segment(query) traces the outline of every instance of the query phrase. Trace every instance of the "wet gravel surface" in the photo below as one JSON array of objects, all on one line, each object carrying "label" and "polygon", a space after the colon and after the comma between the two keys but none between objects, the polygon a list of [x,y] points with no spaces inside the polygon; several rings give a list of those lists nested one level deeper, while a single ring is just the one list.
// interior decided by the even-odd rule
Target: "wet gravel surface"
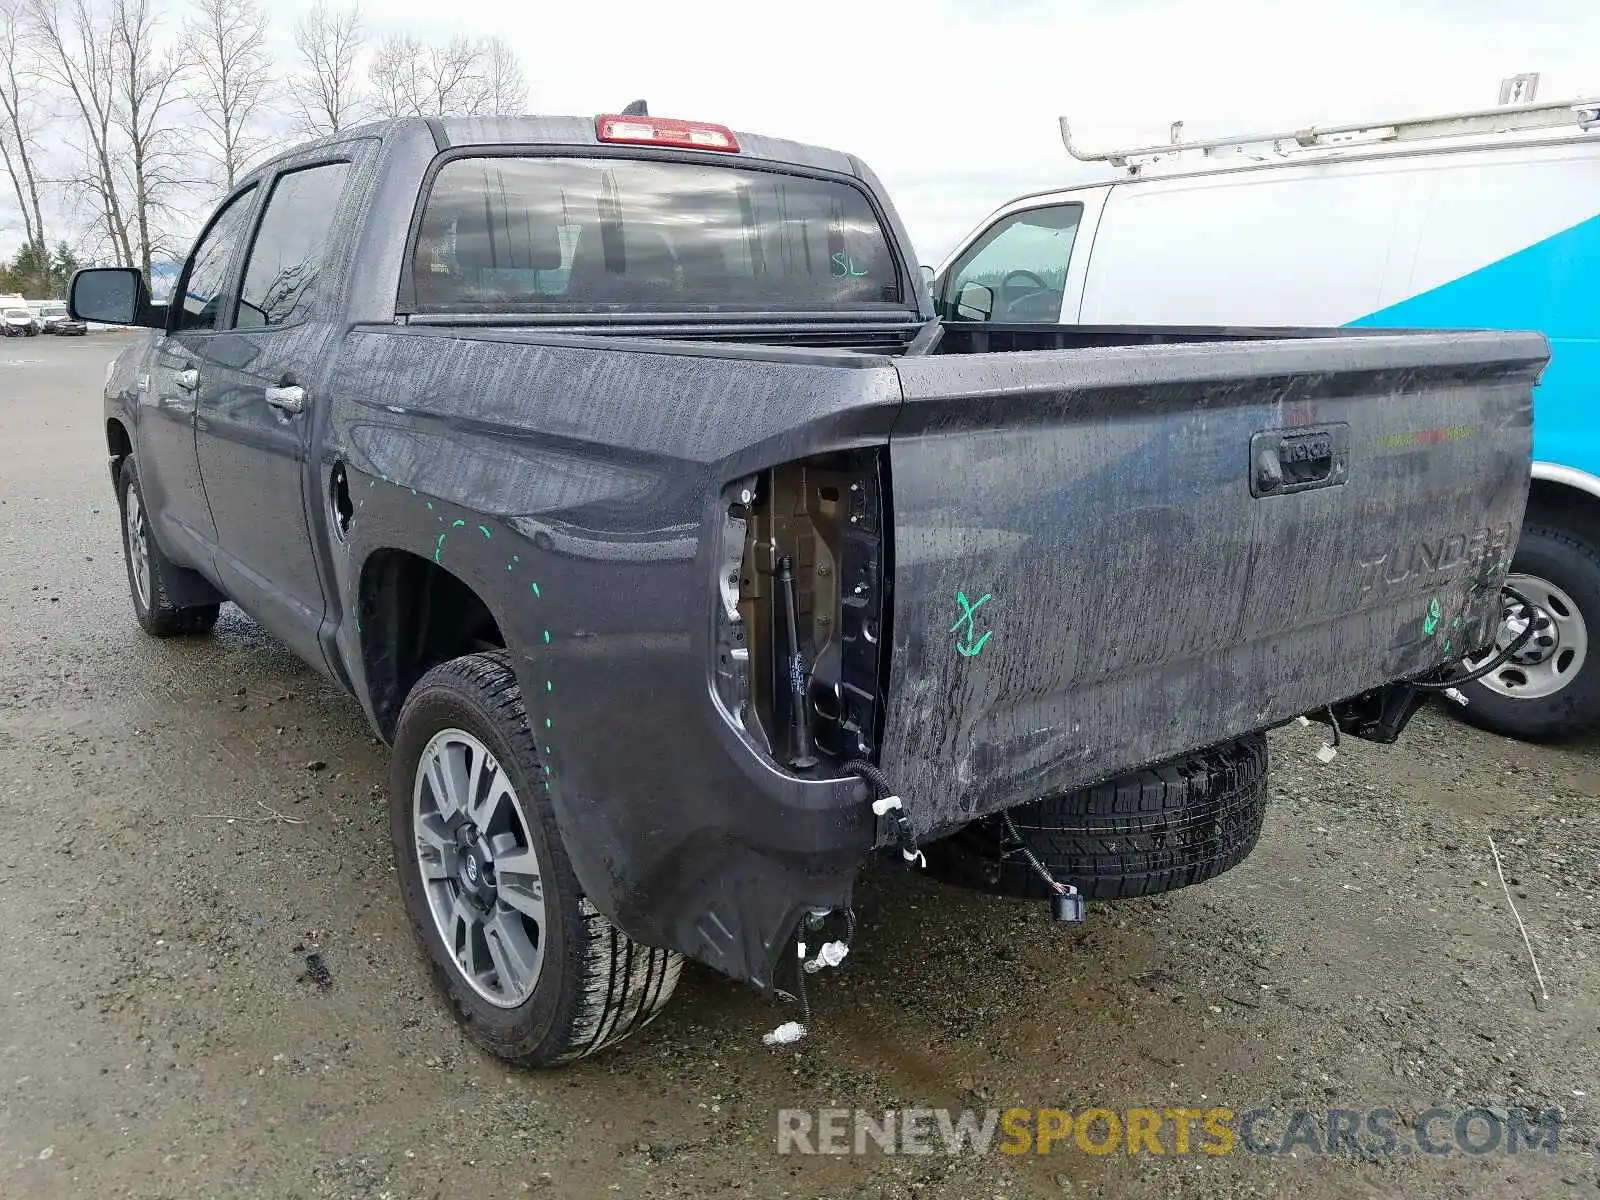
[{"label": "wet gravel surface", "polygon": [[[593,1061],[554,1074],[511,1070],[472,1048],[436,999],[403,917],[390,867],[384,810],[385,756],[355,706],[231,607],[212,637],[161,644],[140,634],[129,609],[97,395],[117,337],[0,343],[0,1135],[0,1197],[870,1196],[897,1197],[1597,1196],[1595,1099],[1600,1061],[1600,741],[1538,749],[1480,733],[1429,710],[1395,749],[1347,743],[1330,766],[1315,761],[1320,732],[1292,726],[1271,736],[1274,798],[1260,850],[1240,868],[1207,885],[1149,900],[1093,908],[1083,927],[1053,927],[1040,906],[985,899],[888,869],[863,884],[860,934],[845,969],[814,985],[815,1033],[798,1047],[768,1049],[759,1036],[789,1014],[694,966],[667,1012],[640,1037]],[[1069,1142],[1050,1155],[781,1157],[774,1146],[779,1108],[996,1107],[1394,1108],[1560,1109],[1558,1152],[1373,1158],[1252,1155],[1088,1155]],[[1494,836],[1550,993],[1543,1001],[1488,852]]]}]

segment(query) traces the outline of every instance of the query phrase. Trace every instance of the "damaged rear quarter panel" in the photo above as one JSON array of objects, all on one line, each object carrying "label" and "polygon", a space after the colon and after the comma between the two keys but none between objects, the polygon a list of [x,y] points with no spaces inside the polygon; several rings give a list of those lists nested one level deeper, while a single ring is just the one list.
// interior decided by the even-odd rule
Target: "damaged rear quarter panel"
[{"label": "damaged rear quarter panel", "polygon": [[[854,793],[856,782],[810,783],[787,778],[745,745],[710,700],[710,630],[717,571],[707,530],[720,527],[723,485],[752,471],[825,449],[884,443],[901,398],[887,359],[781,350],[548,337],[500,329],[490,335],[415,328],[353,331],[339,356],[336,446],[347,462],[358,506],[340,568],[345,612],[351,615],[362,563],[374,550],[398,548],[439,563],[485,600],[507,641],[549,770],[548,787],[579,881],[599,909],[640,942],[679,947],[739,978],[768,982],[772,958],[800,903],[841,903],[873,835],[865,820],[838,813],[840,788]],[[342,652],[363,694],[359,632],[352,618],[339,633]]]}]

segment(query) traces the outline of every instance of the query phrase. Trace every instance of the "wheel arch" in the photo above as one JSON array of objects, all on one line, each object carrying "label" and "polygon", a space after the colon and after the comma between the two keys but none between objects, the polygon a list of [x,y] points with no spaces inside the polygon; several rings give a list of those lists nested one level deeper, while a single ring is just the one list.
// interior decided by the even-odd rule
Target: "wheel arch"
[{"label": "wheel arch", "polygon": [[404,700],[420,678],[436,665],[468,653],[507,648],[502,626],[483,597],[470,584],[439,564],[408,550],[384,547],[369,554],[363,562],[357,588],[358,635],[368,703],[382,737],[392,742]]},{"label": "wheel arch", "polygon": [[1555,528],[1577,536],[1592,547],[1600,550],[1600,478],[1578,469],[1545,462],[1534,462],[1528,504],[1523,524]]}]

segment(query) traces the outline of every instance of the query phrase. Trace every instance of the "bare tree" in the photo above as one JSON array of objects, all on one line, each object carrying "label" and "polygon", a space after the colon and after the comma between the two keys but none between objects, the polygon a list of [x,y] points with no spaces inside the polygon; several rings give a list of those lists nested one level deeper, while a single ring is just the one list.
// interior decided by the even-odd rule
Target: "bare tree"
[{"label": "bare tree", "polygon": [[35,168],[37,149],[36,136],[42,124],[42,117],[32,99],[34,88],[23,90],[22,79],[32,74],[31,49],[18,0],[0,0],[0,157],[11,180],[23,218],[26,240],[37,249],[33,260],[47,269],[49,257],[46,231],[40,199],[39,181]]},{"label": "bare tree", "polygon": [[499,36],[475,42],[459,35],[442,44],[429,44],[408,35],[389,35],[380,43],[369,70],[373,106],[382,116],[483,116],[522,112],[526,99],[527,84],[514,53]]},{"label": "bare tree", "polygon": [[231,191],[246,161],[263,142],[254,132],[256,120],[265,99],[271,79],[265,44],[269,26],[268,12],[255,0],[195,0],[194,11],[186,27],[186,52],[193,69],[189,98],[193,101],[201,127],[226,188]]},{"label": "bare tree", "polygon": [[421,115],[421,110],[416,105],[416,97],[424,88],[422,81],[422,44],[408,35],[390,35],[383,38],[375,49],[368,72],[368,102],[375,115],[387,118]]},{"label": "bare tree", "polygon": [[91,0],[29,0],[28,18],[39,45],[41,75],[68,95],[78,111],[86,144],[79,145],[86,167],[72,182],[91,199],[115,260],[130,266],[135,260],[114,166],[121,148],[117,143],[116,107],[117,53],[109,22],[93,9]]},{"label": "bare tree", "polygon": [[522,115],[527,107],[528,83],[516,54],[504,39],[496,35],[483,40],[482,48],[490,114],[502,116]]},{"label": "bare tree", "polygon": [[358,4],[342,10],[330,10],[324,0],[319,0],[315,7],[295,24],[294,35],[300,68],[294,81],[293,93],[303,127],[316,135],[335,133],[357,121],[362,102],[356,72],[357,60],[366,38]]},{"label": "bare tree", "polygon": [[148,280],[155,251],[174,251],[156,231],[156,218],[171,216],[171,194],[194,182],[185,173],[170,110],[181,97],[182,54],[175,46],[162,46],[152,0],[112,0],[112,38],[117,61],[115,118],[126,144],[125,172],[131,188],[131,204],[138,243],[139,266]]}]

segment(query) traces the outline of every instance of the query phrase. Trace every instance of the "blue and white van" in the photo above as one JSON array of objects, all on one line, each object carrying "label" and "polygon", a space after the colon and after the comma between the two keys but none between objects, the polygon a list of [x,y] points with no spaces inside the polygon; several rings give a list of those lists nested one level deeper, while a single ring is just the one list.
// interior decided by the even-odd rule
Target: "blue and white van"
[{"label": "blue and white van", "polygon": [[[1530,738],[1561,736],[1600,724],[1600,646],[1588,657],[1590,630],[1600,640],[1600,99],[1514,106],[1436,117],[1309,129],[1091,155],[1077,150],[1064,120],[1063,137],[1074,156],[1122,172],[1103,182],[1021,197],[1000,208],[964,240],[936,272],[934,291],[946,319],[1082,324],[1307,325],[1536,329],[1549,337],[1554,357],[1536,393],[1533,484],[1511,580],[1540,610],[1538,632],[1519,655],[1467,690],[1469,720],[1500,732]],[[1508,619],[1501,646],[1524,628]]]}]

